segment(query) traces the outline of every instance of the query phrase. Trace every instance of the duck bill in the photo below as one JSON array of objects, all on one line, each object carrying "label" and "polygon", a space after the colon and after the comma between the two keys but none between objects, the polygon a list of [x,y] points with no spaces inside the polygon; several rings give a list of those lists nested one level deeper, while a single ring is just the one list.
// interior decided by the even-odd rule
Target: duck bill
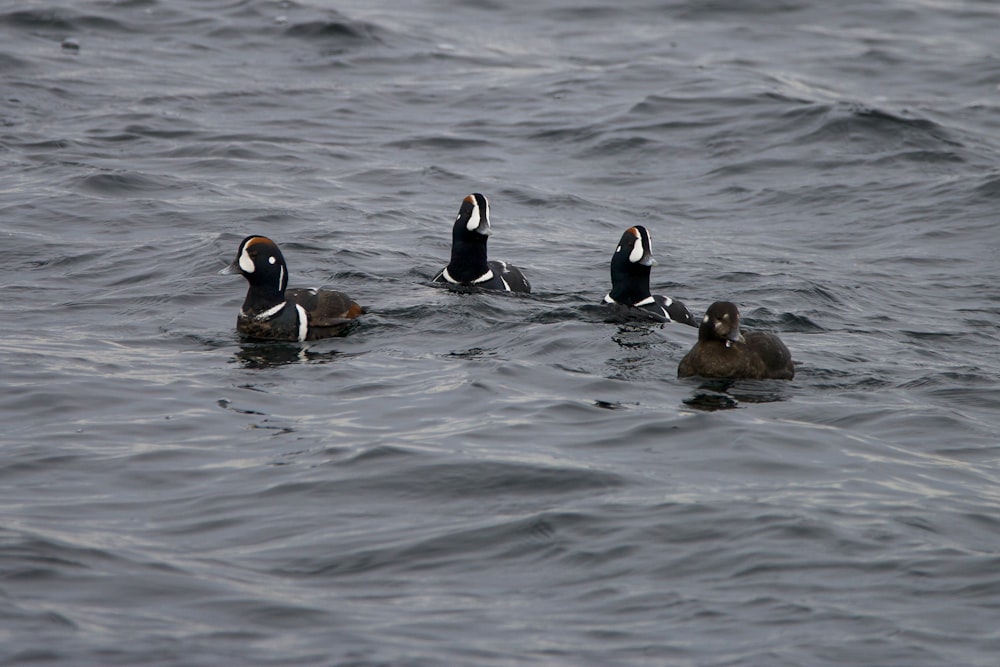
[{"label": "duck bill", "polygon": [[649,267],[656,266],[658,263],[652,255],[647,253],[640,259],[639,264]]},{"label": "duck bill", "polygon": [[236,261],[233,262],[219,271],[218,270],[218,275],[232,275],[241,273],[240,267]]},{"label": "duck bill", "polygon": [[738,327],[733,327],[727,334],[725,338],[725,344],[726,348],[732,347],[734,343],[741,342],[743,340]]}]

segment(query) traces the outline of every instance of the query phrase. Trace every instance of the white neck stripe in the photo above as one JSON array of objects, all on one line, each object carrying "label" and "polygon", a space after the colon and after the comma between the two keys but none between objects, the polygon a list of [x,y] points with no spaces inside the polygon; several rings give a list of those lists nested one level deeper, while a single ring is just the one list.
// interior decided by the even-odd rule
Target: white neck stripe
[{"label": "white neck stripe", "polygon": [[272,318],[281,312],[285,306],[287,302],[281,302],[275,306],[254,316],[254,319],[258,321],[265,321]]},{"label": "white neck stripe", "polygon": [[[489,281],[495,276],[491,268],[483,275],[469,282],[469,284],[477,284]],[[442,272],[442,276],[448,283],[458,285],[463,284],[462,282],[453,278],[446,267]]]},{"label": "white neck stripe", "polygon": [[474,280],[470,282],[473,284],[477,284],[491,280],[494,276],[492,269],[490,269],[485,274]]}]

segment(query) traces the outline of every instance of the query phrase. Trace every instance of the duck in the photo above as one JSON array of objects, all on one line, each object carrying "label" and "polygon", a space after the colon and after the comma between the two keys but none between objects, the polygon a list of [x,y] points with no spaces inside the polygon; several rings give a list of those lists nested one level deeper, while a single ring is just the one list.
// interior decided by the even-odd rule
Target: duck
[{"label": "duck", "polygon": [[240,242],[234,262],[218,272],[223,275],[241,274],[249,283],[248,291],[237,318],[237,331],[249,339],[298,342],[322,339],[342,333],[353,320],[363,314],[364,309],[343,292],[327,289],[287,289],[288,277],[287,265],[280,249],[274,241],[264,236],[250,234]]},{"label": "duck", "polygon": [[612,287],[603,299],[603,303],[614,308],[619,314],[668,323],[675,322],[698,328],[698,323],[684,303],[663,295],[652,295],[650,291],[650,279],[651,267],[657,264],[652,254],[650,234],[644,226],[636,225],[625,230],[612,256],[610,267]]},{"label": "duck", "polygon": [[698,341],[679,363],[677,374],[679,378],[698,376],[707,378],[758,379],[775,379],[790,380],[794,378],[794,366],[789,350],[776,334],[765,332],[742,332],[740,328],[740,315],[737,306],[733,302],[717,301],[710,305],[699,326]]},{"label": "duck", "polygon": [[518,267],[501,260],[488,260],[487,255],[487,241],[491,233],[489,201],[482,193],[473,193],[464,198],[453,226],[450,263],[433,277],[433,282],[507,292],[530,293],[531,289],[530,283]]}]

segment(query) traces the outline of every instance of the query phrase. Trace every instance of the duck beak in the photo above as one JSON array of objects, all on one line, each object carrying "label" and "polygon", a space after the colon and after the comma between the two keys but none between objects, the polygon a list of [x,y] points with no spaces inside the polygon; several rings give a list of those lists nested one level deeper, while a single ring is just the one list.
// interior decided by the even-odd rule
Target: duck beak
[{"label": "duck beak", "polygon": [[715,319],[713,325],[716,335],[724,340],[726,349],[732,347],[733,343],[742,342],[738,321],[736,323],[730,322],[726,319]]},{"label": "duck beak", "polygon": [[218,270],[218,275],[232,275],[241,273],[240,267],[236,261],[233,262],[219,271]]},{"label": "duck beak", "polygon": [[738,327],[733,327],[726,336],[725,344],[726,348],[730,348],[735,343],[744,341],[741,335]]},{"label": "duck beak", "polygon": [[655,266],[659,263],[652,256],[651,254],[645,254],[638,264],[649,267]]}]

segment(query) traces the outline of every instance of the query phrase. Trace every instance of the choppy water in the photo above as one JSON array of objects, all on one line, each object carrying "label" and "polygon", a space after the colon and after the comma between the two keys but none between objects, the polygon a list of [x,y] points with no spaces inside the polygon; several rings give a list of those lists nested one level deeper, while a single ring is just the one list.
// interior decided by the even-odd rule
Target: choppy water
[{"label": "choppy water", "polygon": [[[624,2],[390,1],[298,2],[109,1],[5,3],[0,12],[0,232],[5,252],[0,287],[0,663],[14,665],[995,665],[1000,651],[1000,365],[997,209],[1000,202],[1000,6],[992,2],[648,1]],[[652,230],[655,287],[700,311],[717,298],[739,302],[749,325],[779,332],[799,365],[795,382],[704,386],[674,379],[677,362],[695,339],[694,329],[605,323],[592,307],[608,289],[608,261],[622,230],[639,222]],[[215,276],[248,233],[268,234],[282,245],[295,285],[334,284],[372,310],[349,336],[305,346],[241,345],[233,329],[245,282]],[[462,197],[477,190],[492,198],[491,255],[523,266],[536,291],[528,298],[453,293],[426,283],[448,258],[451,224]]]}]

